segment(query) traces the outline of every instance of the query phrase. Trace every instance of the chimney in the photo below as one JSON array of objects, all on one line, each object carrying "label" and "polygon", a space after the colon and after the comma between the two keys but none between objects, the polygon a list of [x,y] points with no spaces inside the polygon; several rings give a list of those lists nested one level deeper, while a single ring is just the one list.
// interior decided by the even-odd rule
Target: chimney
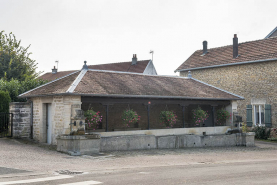
[{"label": "chimney", "polygon": [[203,41],[203,54],[206,54],[207,52],[207,41]]},{"label": "chimney", "polygon": [[234,34],[233,43],[233,58],[234,58],[238,57],[238,41],[237,34]]},{"label": "chimney", "polygon": [[57,72],[57,70],[54,65],[54,68],[52,70],[52,74],[58,73]]},{"label": "chimney", "polygon": [[132,63],[132,65],[136,65],[137,63],[137,58],[136,54],[133,54]]}]

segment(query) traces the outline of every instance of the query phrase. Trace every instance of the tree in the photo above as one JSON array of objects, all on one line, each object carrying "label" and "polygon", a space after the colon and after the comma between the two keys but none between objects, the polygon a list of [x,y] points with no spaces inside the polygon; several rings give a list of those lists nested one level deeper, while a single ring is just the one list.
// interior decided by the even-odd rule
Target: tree
[{"label": "tree", "polygon": [[18,94],[19,95],[30,90],[35,88],[48,82],[40,79],[27,79],[24,81],[20,81],[12,79],[9,81],[2,79],[0,79],[0,91],[3,91],[8,92],[10,99],[11,102],[23,102],[27,100],[23,98],[18,98]]},{"label": "tree", "polygon": [[32,60],[29,56],[33,53],[27,51],[29,50],[30,45],[26,48],[25,48],[21,46],[20,47],[21,41],[16,39],[15,35],[11,33],[8,35],[3,33],[5,32],[1,30],[0,35],[0,78],[4,78],[6,80],[16,79],[20,81],[24,81],[27,79],[33,79],[37,77],[41,72],[36,73],[37,65],[36,60]]},{"label": "tree", "polygon": [[0,89],[0,101],[1,99],[0,104],[0,112],[5,112],[5,113],[9,112],[9,104],[11,101],[9,94],[7,91],[1,91]]}]

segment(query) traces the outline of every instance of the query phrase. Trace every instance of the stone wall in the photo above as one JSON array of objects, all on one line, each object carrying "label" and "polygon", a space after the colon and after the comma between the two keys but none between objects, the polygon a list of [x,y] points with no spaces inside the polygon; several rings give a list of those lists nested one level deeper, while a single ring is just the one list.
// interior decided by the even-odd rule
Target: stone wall
[{"label": "stone wall", "polygon": [[20,138],[29,138],[31,131],[30,133],[31,113],[31,103],[27,102],[11,102],[9,108],[10,106],[10,113],[13,113],[14,117],[13,118],[13,137]]},{"label": "stone wall", "polygon": [[69,134],[70,130],[71,114],[71,107],[74,103],[74,105],[79,104],[81,108],[81,97],[79,96],[50,96],[48,97],[40,97],[32,98],[33,104],[33,111],[34,109],[33,118],[34,139],[40,142],[47,142],[47,138],[46,117],[46,110],[47,104],[52,107],[51,108],[51,112],[49,113],[50,117],[52,135],[51,133],[51,144],[55,144],[57,143],[56,138],[58,135],[65,134]]},{"label": "stone wall", "polygon": [[[272,124],[273,128],[277,126],[277,67],[277,61],[268,61],[270,62],[253,63],[249,64],[229,66],[196,70],[191,71],[192,77],[199,80],[244,97],[246,99],[238,101],[238,107],[237,111],[242,117],[244,122],[246,122],[246,105],[251,104],[251,102],[260,101],[271,105]],[[188,76],[188,72],[180,72],[180,76]]]}]

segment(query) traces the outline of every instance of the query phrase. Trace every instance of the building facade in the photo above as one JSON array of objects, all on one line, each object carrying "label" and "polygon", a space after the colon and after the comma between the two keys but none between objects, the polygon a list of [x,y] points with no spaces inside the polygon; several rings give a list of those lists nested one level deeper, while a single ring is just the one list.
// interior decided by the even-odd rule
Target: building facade
[{"label": "building facade", "polygon": [[238,40],[235,34],[233,41],[233,45],[216,48],[207,49],[207,42],[203,41],[203,50],[198,50],[179,67],[176,71],[180,72],[180,76],[186,76],[190,70],[191,71],[192,77],[228,91],[242,96],[246,99],[238,101],[238,115],[242,117],[242,122],[247,122],[248,126],[255,126],[259,125],[271,127],[277,127],[277,38],[275,37],[249,42],[242,43],[238,44]]}]

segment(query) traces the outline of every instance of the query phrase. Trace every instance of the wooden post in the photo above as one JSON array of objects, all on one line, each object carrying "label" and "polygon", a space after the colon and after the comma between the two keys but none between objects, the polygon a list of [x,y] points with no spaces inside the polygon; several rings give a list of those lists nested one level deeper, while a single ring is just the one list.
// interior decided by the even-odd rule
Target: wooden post
[{"label": "wooden post", "polygon": [[150,130],[150,104],[149,102],[147,106],[148,116],[148,130]]},{"label": "wooden post", "polygon": [[182,106],[182,116],[183,128],[185,128],[185,106]]},{"label": "wooden post", "polygon": [[212,110],[212,123],[215,128],[215,105],[213,105],[211,106]]},{"label": "wooden post", "polygon": [[108,132],[108,109],[109,105],[106,105],[106,130],[104,131]]}]

